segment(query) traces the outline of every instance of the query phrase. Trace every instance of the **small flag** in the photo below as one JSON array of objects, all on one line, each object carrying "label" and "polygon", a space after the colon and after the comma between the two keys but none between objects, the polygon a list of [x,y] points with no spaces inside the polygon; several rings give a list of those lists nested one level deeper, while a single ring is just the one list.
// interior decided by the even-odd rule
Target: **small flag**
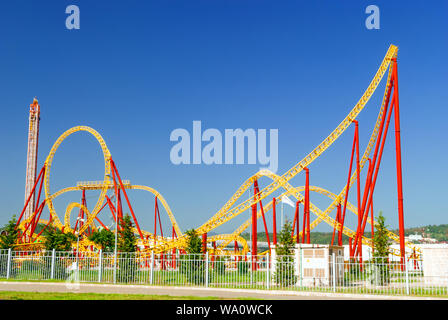
[{"label": "small flag", "polygon": [[282,202],[291,206],[291,207],[295,207],[294,202],[286,196],[283,196],[281,199]]}]

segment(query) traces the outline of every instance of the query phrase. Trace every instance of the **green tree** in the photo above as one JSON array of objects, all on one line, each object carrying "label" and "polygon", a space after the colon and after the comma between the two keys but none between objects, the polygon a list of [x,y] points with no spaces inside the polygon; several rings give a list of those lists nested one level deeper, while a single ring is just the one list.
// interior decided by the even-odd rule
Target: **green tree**
[{"label": "green tree", "polygon": [[121,229],[118,233],[119,239],[117,246],[118,251],[123,252],[130,253],[137,252],[136,241],[137,243],[136,238],[134,233],[132,229],[134,228],[131,218],[128,214],[126,214],[123,219],[122,223],[121,224]]},{"label": "green tree", "polygon": [[57,251],[70,251],[72,246],[73,242],[77,241],[77,237],[72,233],[69,232],[65,233],[59,229],[52,225],[50,225],[43,231],[44,241],[44,245],[46,250],[51,250],[55,249]]},{"label": "green tree", "polygon": [[180,271],[186,278],[189,283],[198,285],[205,283],[205,266],[204,255],[200,253],[202,253],[202,243],[201,239],[195,230],[191,229],[186,231],[187,241],[186,252],[189,254],[181,256],[180,267]]},{"label": "green tree", "polygon": [[18,234],[18,230],[16,229],[16,225],[17,221],[15,217],[15,215],[13,215],[11,219],[4,227],[0,235],[0,249],[10,249],[8,248],[14,249],[15,246],[17,242]]},{"label": "green tree", "polygon": [[190,254],[198,254],[202,253],[202,241],[196,230],[192,229],[186,231],[187,239],[187,243],[186,252]]},{"label": "green tree", "polygon": [[106,252],[110,252],[114,251],[115,239],[114,233],[108,229],[102,228],[103,229],[96,230],[87,238],[96,244],[101,247],[102,250]]},{"label": "green tree", "polygon": [[281,231],[278,236],[279,241],[276,250],[276,270],[274,276],[275,282],[280,285],[285,286],[289,286],[295,284],[297,280],[297,276],[295,275],[294,258],[294,248],[295,244],[292,236],[292,224],[287,219]]},{"label": "green tree", "polygon": [[386,226],[385,222],[385,218],[382,214],[382,210],[380,212],[375,225],[375,232],[373,240],[374,249],[373,256],[374,264],[373,269],[374,273],[372,278],[378,285],[382,285],[386,284],[390,282],[390,272],[389,268],[388,257],[390,249],[390,242],[387,231],[388,226]]},{"label": "green tree", "polygon": [[137,241],[134,233],[132,229],[134,227],[130,216],[126,213],[121,224],[121,229],[118,233],[119,239],[117,246],[117,250],[120,252],[119,259],[117,277],[118,281],[126,283],[134,282],[137,276],[138,265],[135,252],[137,251],[136,241]]}]

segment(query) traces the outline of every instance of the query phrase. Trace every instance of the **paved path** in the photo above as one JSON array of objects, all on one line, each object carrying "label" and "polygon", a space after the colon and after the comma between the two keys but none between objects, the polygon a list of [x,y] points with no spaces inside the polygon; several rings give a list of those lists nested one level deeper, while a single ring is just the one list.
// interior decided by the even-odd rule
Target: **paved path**
[{"label": "paved path", "polygon": [[277,300],[368,300],[377,299],[381,300],[414,299],[408,297],[364,295],[323,293],[313,292],[266,291],[260,290],[234,289],[199,288],[179,287],[164,287],[137,285],[90,284],[82,283],[76,286],[65,283],[37,282],[0,282],[0,291],[17,291],[40,292],[62,292],[85,293],[105,293],[136,294],[159,295],[182,296],[196,296],[205,297],[209,296],[218,297],[224,299],[232,299],[244,297],[260,299]]}]

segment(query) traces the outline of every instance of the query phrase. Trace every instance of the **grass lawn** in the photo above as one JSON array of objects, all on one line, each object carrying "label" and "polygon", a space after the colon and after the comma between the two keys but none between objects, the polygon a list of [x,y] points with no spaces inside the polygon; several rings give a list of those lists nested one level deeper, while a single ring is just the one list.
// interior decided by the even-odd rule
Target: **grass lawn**
[{"label": "grass lawn", "polygon": [[[91,293],[73,293],[51,292],[31,292],[9,291],[0,291],[0,300],[224,300],[220,297],[207,297],[185,296],[155,295],[131,294],[113,294]],[[233,300],[246,300],[249,298],[237,298]]]}]

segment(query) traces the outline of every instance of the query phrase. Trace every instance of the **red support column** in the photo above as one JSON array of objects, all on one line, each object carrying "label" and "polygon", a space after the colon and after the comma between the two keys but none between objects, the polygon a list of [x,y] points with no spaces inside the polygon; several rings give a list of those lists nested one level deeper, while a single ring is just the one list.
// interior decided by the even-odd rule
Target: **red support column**
[{"label": "red support column", "polygon": [[[341,205],[339,202],[337,206],[336,222],[341,223]],[[337,228],[338,230],[338,245],[340,246],[343,244],[339,243],[339,227],[338,229],[335,225],[335,229],[334,227],[333,232],[331,243],[332,247],[334,245],[334,241]]]},{"label": "red support column", "polygon": [[398,204],[399,228],[400,246],[400,250],[402,266],[404,266],[405,258],[404,224],[403,201],[402,173],[401,146],[400,125],[399,104],[398,81],[397,62],[396,58],[392,58],[393,68],[394,90],[394,97],[393,95],[395,110],[394,116],[395,120],[395,138],[396,156],[397,182]]},{"label": "red support column", "polygon": [[51,224],[52,220],[52,216],[50,212],[50,218],[48,222],[45,226],[36,237],[37,239],[40,235],[41,237],[41,235],[47,227]]},{"label": "red support column", "polygon": [[[85,189],[83,189],[82,196],[82,202],[81,200],[82,205],[86,207],[87,206],[86,201]],[[82,208],[81,210],[81,219],[84,219],[84,214],[87,218],[87,212],[86,214]],[[90,229],[90,225],[86,231],[87,235],[89,235]],[[85,225],[83,224],[85,223],[81,221],[81,226]]]},{"label": "red support column", "polygon": [[[370,211],[371,215],[371,235],[372,241],[373,241],[375,233],[374,228],[375,230],[374,223],[374,215],[373,204],[373,200],[371,203],[371,207]],[[373,185],[372,187],[372,198],[373,196]],[[374,249],[375,248],[372,248],[372,253]]]},{"label": "red support column", "polygon": [[[266,237],[268,244],[269,249],[269,253],[271,253],[270,239],[266,221],[265,217],[264,210],[261,199],[260,200],[258,195],[257,198],[259,201],[258,202],[260,206],[260,209],[262,216],[264,226]],[[257,181],[255,181],[254,184],[255,190],[257,195],[259,194],[259,187]]]},{"label": "red support column", "polygon": [[252,204],[252,249],[251,253],[252,261],[252,270],[256,270],[256,265],[257,245],[257,204],[256,200],[257,191],[256,193],[255,183],[254,186],[254,204]]},{"label": "red support column", "polygon": [[[115,164],[113,160],[111,159],[110,158],[112,172],[113,171],[115,171],[116,176],[117,176],[120,187],[124,195],[130,211],[135,223],[135,225],[139,234],[141,239],[143,240],[144,238],[137,220],[134,213],[133,209],[131,205],[125,189]],[[121,202],[120,200],[120,204],[121,206]],[[115,178],[114,181],[115,183]]]},{"label": "red support column", "polygon": [[[172,250],[172,268],[176,269],[176,250],[174,247]],[[174,226],[172,226],[172,239],[174,242],[176,237],[177,238],[176,232]]]},{"label": "red support column", "polygon": [[41,214],[45,206],[46,200],[45,198],[42,202],[42,204],[38,207],[36,212],[38,215],[36,219],[36,221],[34,225],[33,226],[32,230],[30,232],[30,238],[33,235],[40,219]]},{"label": "red support column", "polygon": [[[239,255],[239,250],[238,243],[235,239],[234,244],[234,253],[236,256],[237,252]],[[240,259],[241,258],[238,258],[238,262]]]},{"label": "red support column", "polygon": [[272,202],[273,212],[273,243],[275,247],[277,244],[277,240],[276,223],[276,198],[273,198]]},{"label": "red support column", "polygon": [[[33,197],[36,187],[40,179],[44,179],[45,170],[45,166],[43,166],[30,192],[26,201],[23,209],[17,221],[16,226],[17,227],[20,223],[24,213],[28,206],[32,197]],[[26,218],[28,218],[27,216]]]},{"label": "red support column", "polygon": [[106,194],[106,200],[112,214],[114,221],[116,220],[115,213],[116,212],[114,207],[109,197]]},{"label": "red support column", "polygon": [[207,251],[207,233],[203,233],[202,236],[202,252],[205,254]]},{"label": "red support column", "polygon": [[309,193],[309,169],[305,167],[306,175],[305,194],[305,211],[307,218],[307,227],[306,225],[307,231],[307,235],[306,240],[309,245],[310,243],[310,207],[309,202],[310,204]]},{"label": "red support column", "polygon": [[158,204],[157,195],[155,198],[155,206],[154,223],[154,247],[156,246],[157,240],[157,216],[158,208]]},{"label": "red support column", "polygon": [[361,200],[360,177],[360,167],[359,144],[359,125],[357,120],[352,120],[355,124],[355,132],[356,160],[356,164],[357,186],[357,193],[358,215],[358,226],[357,231],[359,254],[359,255],[361,266],[362,269],[362,238],[361,229],[363,214],[361,207]]},{"label": "red support column", "polygon": [[[29,241],[33,240],[31,238],[37,225],[37,222],[35,223],[29,223],[27,224],[25,229],[23,232],[23,236],[26,236],[26,233],[29,228],[30,228],[29,238],[28,241]],[[46,199],[43,200],[43,201],[37,209],[37,210],[33,212],[33,215],[36,220],[36,216],[37,214],[37,219],[36,221],[38,221],[40,217],[46,202]]]},{"label": "red support column", "polygon": [[345,193],[344,203],[344,207],[342,212],[342,216],[339,230],[338,235],[338,243],[342,243],[342,233],[345,220],[346,211],[346,207],[348,199],[348,195],[350,188],[350,181],[352,169],[354,154],[356,146],[356,136],[354,136],[353,144],[351,153],[351,157],[350,162],[348,175]]},{"label": "red support column", "polygon": [[[34,213],[32,221],[33,226],[33,230],[30,234],[30,238],[31,237],[35,229],[40,218],[40,213],[42,212],[43,208],[43,207],[39,214],[39,217],[36,218],[36,215],[38,211],[40,198],[41,196],[42,189],[43,185],[44,177],[43,175],[41,180],[40,178],[40,185],[38,193],[37,201],[35,203]],[[45,198],[43,202],[45,203]]]},{"label": "red support column", "polygon": [[300,243],[299,240],[299,203],[301,202],[297,201],[296,204],[295,214],[294,217],[293,228],[291,236],[292,238],[294,235],[295,230],[296,232],[296,242],[297,244]]},{"label": "red support column", "polygon": [[[369,163],[365,186],[364,189],[363,201],[362,205],[361,210],[363,213],[362,223],[361,236],[364,234],[365,226],[365,222],[367,219],[369,214],[369,210],[372,209],[372,215],[373,213],[373,205],[372,203],[369,207],[365,207],[366,203],[366,199],[370,196],[371,197],[373,197],[373,186],[372,182],[373,170],[374,169],[372,161],[369,157],[368,159]],[[373,217],[371,214],[372,220],[371,218],[372,228],[372,238],[373,236],[373,231],[374,227],[373,220],[372,221]]]},{"label": "red support column", "polygon": [[116,179],[115,172],[113,169],[113,164],[112,159],[110,159],[111,167],[112,178],[114,183],[114,192],[116,203],[115,210],[114,210],[116,214],[115,221],[117,222],[116,231],[117,233],[120,229],[120,215],[121,207],[119,193],[120,195],[120,190],[118,187],[118,185]]},{"label": "red support column", "polygon": [[349,237],[349,256],[351,260],[353,257],[353,246],[352,248],[353,238],[351,237]]},{"label": "red support column", "polygon": [[303,219],[302,236],[302,244],[305,244],[306,236],[306,231],[307,219],[306,208],[306,204],[304,204],[303,215]]},{"label": "red support column", "polygon": [[216,251],[216,241],[214,241],[212,242],[213,248],[213,252],[211,258],[212,264],[212,268],[214,268],[214,264]]},{"label": "red support column", "polygon": [[[368,201],[363,203],[363,208],[368,208],[372,206],[373,193],[375,187],[381,161],[385,143],[392,113],[394,106],[394,99],[392,99],[391,105],[387,113],[387,120],[386,117],[386,111],[388,106],[390,95],[393,86],[394,76],[393,74],[392,76],[386,99],[385,111],[380,128],[379,135],[377,139],[377,142],[373,159],[372,168],[371,174],[373,174],[373,179],[371,180],[371,184],[368,188],[370,191],[368,198]],[[368,219],[365,217],[363,222],[362,229],[363,230],[365,229],[365,225]],[[355,252],[357,242],[355,241],[354,245],[353,252]],[[366,196],[363,200],[367,200]],[[356,238],[359,237],[357,233]],[[385,125],[383,130],[383,124]],[[367,203],[367,206],[364,205]]]},{"label": "red support column", "polygon": [[[389,110],[389,103],[392,90],[393,86],[393,80],[394,76],[393,74],[388,84],[388,88],[386,93],[386,97],[385,101],[383,114],[379,128],[378,133],[376,144],[371,167],[371,171],[369,172],[367,180],[370,185],[366,188],[364,193],[362,207],[362,211],[368,211],[368,208],[371,207],[371,200],[372,198],[380,163],[381,162],[382,152],[386,138],[391,115],[392,110],[393,106],[393,100]],[[375,176],[373,179],[371,178],[375,170]],[[365,224],[365,220],[363,223],[363,231]],[[356,248],[356,242],[355,240],[354,249]]]}]

